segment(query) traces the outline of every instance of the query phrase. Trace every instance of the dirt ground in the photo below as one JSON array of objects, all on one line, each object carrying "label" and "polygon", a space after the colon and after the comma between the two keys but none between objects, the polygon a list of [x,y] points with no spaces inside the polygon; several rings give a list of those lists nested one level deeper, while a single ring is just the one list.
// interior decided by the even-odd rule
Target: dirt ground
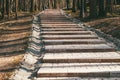
[{"label": "dirt ground", "polygon": [[18,19],[19,20],[13,20],[15,19],[8,21],[4,21],[0,22],[0,80],[8,80],[8,79],[12,74],[17,67],[18,67],[20,63],[23,59],[24,54],[27,47],[27,44],[29,36],[31,32],[31,26],[32,26],[31,24],[32,18],[31,14],[27,13],[20,13]]},{"label": "dirt ground", "polygon": [[112,36],[113,37],[120,39],[120,17],[113,17],[109,18],[106,18],[94,20],[86,22],[85,23],[85,24],[90,25],[90,26],[95,28],[107,34]]},{"label": "dirt ground", "polygon": [[99,30],[107,34],[112,36],[112,37],[120,39],[120,15],[116,15],[114,16],[109,14],[107,17],[101,18],[98,17],[98,19],[87,19],[89,18],[81,19],[79,16],[79,11],[77,11],[74,13],[70,10],[65,10],[66,13],[75,18],[79,19],[87,25],[90,25],[91,27],[95,27],[94,28]]}]

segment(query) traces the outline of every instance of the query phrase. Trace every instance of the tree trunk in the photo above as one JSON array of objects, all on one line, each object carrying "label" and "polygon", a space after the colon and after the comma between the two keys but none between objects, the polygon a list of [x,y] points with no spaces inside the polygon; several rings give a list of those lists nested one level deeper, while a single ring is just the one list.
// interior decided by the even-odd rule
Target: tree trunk
[{"label": "tree trunk", "polygon": [[113,11],[113,0],[106,0],[106,11],[110,13],[114,12]]},{"label": "tree trunk", "polygon": [[84,10],[84,0],[81,0],[80,12],[80,17],[83,18],[85,17]]},{"label": "tree trunk", "polygon": [[73,0],[72,11],[72,12],[76,12],[76,0]]},{"label": "tree trunk", "polygon": [[57,7],[57,2],[58,1],[54,0],[54,9],[58,8]]},{"label": "tree trunk", "polygon": [[30,11],[33,12],[34,10],[34,0],[31,0],[31,4]]},{"label": "tree trunk", "polygon": [[106,16],[105,5],[105,0],[99,0],[99,16],[103,17]]},{"label": "tree trunk", "polygon": [[9,20],[10,17],[10,0],[6,0],[6,13],[8,17]]},{"label": "tree trunk", "polygon": [[5,6],[4,0],[2,0],[1,4],[2,2],[2,10],[1,8],[2,12],[1,10],[2,16],[3,19],[4,17],[4,13],[5,15],[4,6],[5,8],[4,4]]},{"label": "tree trunk", "polygon": [[97,18],[97,0],[90,0],[90,18]]},{"label": "tree trunk", "polygon": [[84,12],[87,12],[87,7],[86,0],[84,0]]},{"label": "tree trunk", "polygon": [[77,0],[77,9],[80,9],[80,0]]},{"label": "tree trunk", "polygon": [[18,14],[18,0],[15,0],[15,17],[17,20],[18,16],[17,18]]},{"label": "tree trunk", "polygon": [[69,0],[66,0],[67,10],[69,10],[69,4],[70,4]]}]

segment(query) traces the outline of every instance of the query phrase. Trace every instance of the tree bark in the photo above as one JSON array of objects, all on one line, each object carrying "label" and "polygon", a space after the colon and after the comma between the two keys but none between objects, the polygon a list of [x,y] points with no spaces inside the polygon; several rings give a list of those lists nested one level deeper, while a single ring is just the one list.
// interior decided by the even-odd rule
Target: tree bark
[{"label": "tree bark", "polygon": [[73,0],[72,11],[72,12],[76,12],[76,0]]},{"label": "tree bark", "polygon": [[66,1],[67,10],[69,10],[69,6],[70,2],[71,1],[67,0]]},{"label": "tree bark", "polygon": [[97,18],[97,0],[90,0],[90,18]]},{"label": "tree bark", "polygon": [[105,5],[106,1],[105,3],[105,0],[99,0],[99,16],[103,17],[106,16]]},{"label": "tree bark", "polygon": [[83,18],[85,17],[84,10],[84,0],[81,0],[80,12],[80,17]]},{"label": "tree bark", "polygon": [[15,0],[15,9],[16,7],[15,12],[15,18],[18,19],[18,0]]},{"label": "tree bark", "polygon": [[54,0],[54,9],[58,8],[57,7],[57,2],[58,1]]},{"label": "tree bark", "polygon": [[114,12],[113,11],[113,0],[106,0],[106,11],[110,13]]}]

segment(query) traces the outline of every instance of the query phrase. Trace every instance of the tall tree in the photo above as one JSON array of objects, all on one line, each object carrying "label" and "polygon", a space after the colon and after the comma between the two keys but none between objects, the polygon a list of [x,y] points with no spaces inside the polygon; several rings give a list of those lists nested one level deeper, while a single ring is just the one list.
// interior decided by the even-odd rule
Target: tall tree
[{"label": "tall tree", "polygon": [[114,12],[113,11],[113,4],[114,0],[106,0],[106,11],[110,13]]},{"label": "tall tree", "polygon": [[104,0],[98,0],[99,2],[99,16],[103,16],[102,17],[106,16],[105,3],[107,2]]},{"label": "tall tree", "polygon": [[30,11],[33,12],[34,10],[34,0],[31,0],[31,2]]},{"label": "tall tree", "polygon": [[57,7],[57,0],[54,0],[54,9],[58,8]]},{"label": "tall tree", "polygon": [[8,20],[10,17],[10,0],[6,0],[6,13],[8,16]]},{"label": "tall tree", "polygon": [[69,9],[70,1],[68,0],[66,0],[66,5],[68,10]]},{"label": "tall tree", "polygon": [[84,0],[84,12],[87,12],[87,3],[86,5],[87,1],[88,0]]},{"label": "tall tree", "polygon": [[80,6],[81,4],[80,9],[80,17],[83,18],[84,18],[85,15],[84,10],[84,0],[80,0],[81,2]]},{"label": "tall tree", "polygon": [[80,0],[77,0],[77,9],[80,9]]},{"label": "tall tree", "polygon": [[4,9],[5,11],[4,7],[5,7],[4,4],[5,6],[4,0],[2,0],[1,2],[2,4],[2,8],[1,10],[2,16],[3,19],[4,17],[5,12]]},{"label": "tall tree", "polygon": [[17,20],[18,12],[18,0],[15,0],[15,16]]},{"label": "tall tree", "polygon": [[72,12],[76,12],[76,0],[73,0],[72,11]]},{"label": "tall tree", "polygon": [[90,18],[97,18],[97,0],[90,0]]}]

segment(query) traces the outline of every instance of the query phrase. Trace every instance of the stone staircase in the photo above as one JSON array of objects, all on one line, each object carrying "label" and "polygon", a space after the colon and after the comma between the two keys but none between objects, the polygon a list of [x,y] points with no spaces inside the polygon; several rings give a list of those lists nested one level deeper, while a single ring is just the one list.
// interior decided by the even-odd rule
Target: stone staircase
[{"label": "stone staircase", "polygon": [[41,34],[42,40],[44,43],[45,48],[45,52],[44,56],[42,60],[42,63],[38,72],[37,73],[37,80],[120,80],[120,54],[104,40],[102,39],[92,31],[88,31],[81,25],[76,24],[70,20],[65,17],[61,12],[60,10],[45,10],[43,14],[42,13],[40,17],[41,19]]}]

